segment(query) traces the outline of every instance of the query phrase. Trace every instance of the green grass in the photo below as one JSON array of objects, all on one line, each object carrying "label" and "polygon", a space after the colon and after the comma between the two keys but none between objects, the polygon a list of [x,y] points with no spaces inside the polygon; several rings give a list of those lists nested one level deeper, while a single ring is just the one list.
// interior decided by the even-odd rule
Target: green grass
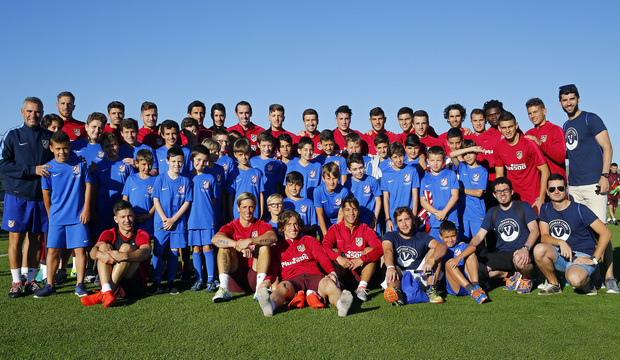
[{"label": "green grass", "polygon": [[[0,258],[0,290],[5,293],[0,297],[0,359],[47,358],[279,358],[309,359],[340,358],[559,358],[612,357],[618,345],[619,295],[606,294],[602,289],[597,296],[576,295],[570,287],[566,287],[563,294],[549,297],[517,294],[496,289],[489,292],[491,303],[478,305],[471,298],[448,296],[445,304],[419,304],[393,308],[384,300],[380,290],[370,291],[370,300],[362,305],[356,302],[348,318],[338,318],[334,306],[324,310],[306,309],[278,312],[271,318],[265,318],[251,296],[239,294],[230,303],[214,304],[209,294],[191,292],[187,288],[178,296],[162,295],[130,301],[119,301],[118,306],[111,308],[100,306],[84,307],[73,293],[73,283],[59,286],[59,295],[43,299],[35,299],[31,296],[14,299],[6,297],[11,282],[7,256]],[[8,242],[4,231],[0,236],[0,254],[6,254]],[[620,244],[620,227],[611,227],[616,244]],[[620,264],[620,249],[615,248],[616,264]]]}]

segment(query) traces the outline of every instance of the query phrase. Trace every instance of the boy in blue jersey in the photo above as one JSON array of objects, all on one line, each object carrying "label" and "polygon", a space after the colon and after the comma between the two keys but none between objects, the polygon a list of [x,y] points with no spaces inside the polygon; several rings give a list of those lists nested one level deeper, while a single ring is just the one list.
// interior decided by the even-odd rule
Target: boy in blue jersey
[{"label": "boy in blue jersey", "polygon": [[347,174],[346,159],[338,154],[335,150],[335,141],[334,134],[332,130],[327,129],[320,132],[320,142],[322,153],[313,160],[317,162],[322,166],[330,162],[336,162],[339,166],[341,177],[340,181],[343,185],[346,180]]},{"label": "boy in blue jersey", "polygon": [[75,253],[75,258],[77,270],[77,284],[75,290],[76,295],[82,297],[88,295],[84,282],[86,262],[86,248],[90,243],[87,224],[90,220],[91,192],[91,176],[83,162],[77,156],[71,156],[71,146],[69,136],[61,130],[52,135],[50,142],[51,149],[54,155],[54,159],[48,163],[50,176],[42,179],[43,198],[49,218],[49,226],[47,244],[48,253],[47,262],[47,284],[34,297],[39,298],[57,294],[54,285],[55,272],[58,267],[60,249],[73,249]]},{"label": "boy in blue jersey", "polygon": [[432,146],[427,153],[430,172],[425,175],[420,184],[420,204],[429,215],[430,225],[430,229],[429,234],[438,240],[439,236],[439,227],[442,221],[447,220],[458,223],[458,214],[456,206],[459,196],[459,187],[458,179],[455,172],[443,168],[445,153],[444,149],[440,146]]},{"label": "boy in blue jersey", "polygon": [[283,203],[284,199],[281,194],[276,193],[268,197],[266,201],[268,213],[266,217],[267,222],[275,229],[273,230],[277,229],[278,223],[278,219],[283,210]]},{"label": "boy in blue jersey", "polygon": [[336,223],[341,216],[341,201],[350,194],[349,190],[339,183],[340,177],[339,165],[333,162],[324,165],[322,169],[323,174],[322,177],[323,183],[314,190],[314,205],[321,234],[324,236],[329,228]]},{"label": "boy in blue jersey", "polygon": [[410,133],[405,137],[404,144],[407,155],[405,160],[405,164],[413,166],[418,172],[421,180],[424,177],[427,166],[427,156],[420,151],[420,140],[418,136],[414,133]]},{"label": "boy in blue jersey", "polygon": [[[180,174],[185,164],[184,152],[181,148],[174,146],[169,149],[166,155],[167,165],[167,171],[159,175],[156,180],[153,191],[153,200],[156,211],[154,224],[155,228],[154,235],[155,240],[153,254],[154,279],[150,294],[161,294],[165,292],[175,295],[180,292],[173,284],[178,268],[178,258],[180,249],[187,247],[187,221],[186,213],[190,206],[193,198],[193,191],[190,179]],[[165,288],[161,284],[161,275],[165,249],[169,249],[168,255],[167,284]]]},{"label": "boy in blue jersey", "polygon": [[406,166],[404,162],[405,150],[401,143],[395,142],[388,145],[388,156],[393,164],[390,171],[383,172],[381,184],[381,188],[383,196],[383,205],[386,223],[386,231],[394,231],[396,228],[390,216],[399,207],[403,206],[408,207],[417,213],[418,205],[418,191],[420,184],[416,169],[410,166]]},{"label": "boy in blue jersey", "polygon": [[100,143],[104,128],[107,121],[105,114],[97,112],[93,112],[88,117],[87,122],[85,127],[87,136],[76,140],[72,142],[71,147],[74,153],[79,157],[83,158],[87,165],[91,174],[96,170],[95,165],[105,158],[105,153],[101,147]]},{"label": "boy in blue jersey", "polygon": [[287,174],[293,171],[297,171],[303,175],[304,183],[299,196],[313,200],[314,198],[314,189],[320,185],[322,176],[322,168],[320,163],[312,159],[314,148],[314,144],[312,139],[308,137],[302,137],[298,144],[298,149],[300,154],[299,158],[289,162],[287,165]]},{"label": "boy in blue jersey", "polygon": [[180,174],[184,176],[188,176],[191,170],[191,150],[185,147],[179,147],[177,143],[179,139],[179,126],[174,120],[165,120],[160,126],[160,134],[164,139],[164,145],[155,151],[155,157],[158,164],[158,170],[159,174],[165,174],[168,170],[168,164],[167,151],[173,148],[177,147],[183,151],[184,161]]},{"label": "boy in blue jersey", "polygon": [[[344,185],[359,202],[359,216],[360,222],[368,225],[371,229],[376,230],[377,221],[382,207],[382,195],[380,186],[378,182],[375,178],[364,173],[365,163],[363,157],[360,153],[351,153],[347,159],[347,164],[351,176]],[[351,149],[348,144],[346,148]]]},{"label": "boy in blue jersey", "polygon": [[230,141],[229,138],[229,133],[224,129],[215,129],[212,135],[212,139],[218,142],[220,146],[219,152],[217,153],[218,157],[215,163],[219,165],[224,169],[225,173],[225,177],[224,181],[227,182],[229,174],[234,170],[235,166],[234,161],[232,157],[228,155]]},{"label": "boy in blue jersey", "polygon": [[[300,216],[305,226],[299,230],[304,234],[315,237],[318,226],[317,221],[316,209],[312,200],[300,196],[300,193],[303,186],[303,175],[297,171],[293,171],[286,176],[286,190],[288,197],[283,202],[283,210],[295,210]],[[275,230],[277,227],[277,220],[276,225]]]},{"label": "boy in blue jersey", "polygon": [[375,177],[381,184],[381,179],[384,172],[389,172],[392,168],[393,162],[389,159],[388,152],[388,147],[390,143],[388,136],[380,133],[376,136],[374,141],[375,147],[377,153],[373,160],[373,172],[372,176]]},{"label": "boy in blue jersey", "polygon": [[263,175],[264,187],[264,199],[275,193],[281,193],[281,187],[284,180],[285,171],[282,162],[274,158],[275,151],[276,139],[270,132],[265,131],[258,134],[258,144],[260,152],[260,156],[255,156],[250,159],[250,166],[259,169]]},{"label": "boy in blue jersey", "polygon": [[286,174],[287,164],[295,158],[295,152],[293,148],[294,145],[292,136],[288,134],[284,133],[277,136],[278,143],[278,151],[280,156],[279,158],[283,165],[284,171]]},{"label": "boy in blue jersey", "polygon": [[[350,132],[345,138],[347,146],[348,155],[356,153],[361,154],[362,152],[362,140],[361,135],[355,132]],[[373,171],[374,171],[371,157],[363,154],[362,158],[365,164],[364,171],[365,174],[372,175]],[[348,178],[350,173],[347,166],[346,177]]]},{"label": "boy in blue jersey", "polygon": [[232,210],[231,219],[239,219],[239,212],[236,206],[234,206],[238,195],[245,192],[251,193],[257,199],[258,203],[255,210],[255,217],[259,219],[262,217],[264,200],[264,185],[263,176],[260,170],[251,167],[249,162],[251,155],[251,145],[249,140],[245,138],[236,140],[233,146],[233,153],[238,162],[237,166],[229,175],[227,187],[228,199],[227,203],[230,211]]},{"label": "boy in blue jersey", "polygon": [[92,229],[93,238],[98,239],[100,234],[107,229],[113,228],[115,224],[113,210],[113,206],[117,201],[122,199],[122,193],[124,185],[131,174],[133,174],[133,167],[126,165],[118,155],[118,150],[119,146],[116,137],[113,133],[108,132],[102,135],[101,145],[107,157],[98,163],[96,171],[93,174],[93,194],[97,194],[92,198],[93,207],[96,211],[91,214],[94,229]]},{"label": "boy in blue jersey", "polygon": [[460,184],[462,184],[461,193],[457,206],[460,228],[459,226],[461,240],[467,239],[471,239],[479,230],[486,211],[485,203],[483,198],[487,185],[488,171],[477,163],[476,158],[478,153],[484,153],[485,150],[481,147],[477,146],[473,140],[464,139],[462,149],[452,151],[450,155],[452,162],[456,167],[459,178]]},{"label": "boy in blue jersey", "polygon": [[137,137],[139,129],[139,124],[134,118],[127,118],[122,120],[120,125],[121,129],[121,135],[124,141],[124,142],[119,148],[119,157],[128,165],[137,169],[138,167],[137,153],[143,149],[150,151],[153,155],[154,162],[151,167],[151,175],[157,175],[157,169],[158,167],[157,162],[154,158],[155,152],[151,147],[145,144],[138,142]]},{"label": "boy in blue jersey", "polygon": [[440,224],[439,233],[440,239],[447,247],[446,254],[442,257],[445,264],[446,280],[446,289],[449,294],[459,296],[469,295],[480,304],[488,300],[488,298],[486,294],[479,285],[478,268],[479,264],[475,252],[465,257],[460,256],[469,245],[466,243],[458,241],[457,227],[452,221],[445,221]]},{"label": "boy in blue jersey", "polygon": [[154,161],[153,153],[147,149],[141,149],[136,153],[136,158],[138,173],[135,173],[128,178],[122,191],[123,200],[128,201],[132,204],[135,216],[134,219],[135,228],[143,230],[152,237],[154,233],[153,217],[155,210],[153,203],[152,195],[156,178],[150,174]]},{"label": "boy in blue jersey", "polygon": [[214,189],[215,206],[216,226],[217,230],[228,220],[226,214],[228,214],[226,198],[226,172],[222,166],[216,163],[220,155],[221,144],[215,140],[207,138],[202,141],[202,143],[209,151],[209,159],[204,170],[204,172],[211,174],[215,178]]},{"label": "boy in blue jersey", "polygon": [[[193,247],[193,254],[192,256],[194,268],[198,279],[192,287],[190,291],[199,291],[206,287],[206,292],[216,292],[216,286],[214,282],[215,260],[212,242],[211,240],[215,233],[216,225],[216,218],[214,210],[215,194],[215,177],[206,171],[209,160],[209,151],[204,145],[196,145],[192,151],[193,168],[191,178],[193,185],[193,200],[191,208],[188,211],[188,235],[189,245]],[[207,275],[206,286],[202,273],[203,264],[205,264]]]},{"label": "boy in blue jersey", "polygon": [[[452,151],[456,151],[461,149],[463,144],[463,134],[460,128],[451,128],[446,134],[446,146],[444,146],[445,151],[451,153]],[[445,157],[445,168],[451,170],[457,171],[458,162],[456,163],[449,157]]]}]

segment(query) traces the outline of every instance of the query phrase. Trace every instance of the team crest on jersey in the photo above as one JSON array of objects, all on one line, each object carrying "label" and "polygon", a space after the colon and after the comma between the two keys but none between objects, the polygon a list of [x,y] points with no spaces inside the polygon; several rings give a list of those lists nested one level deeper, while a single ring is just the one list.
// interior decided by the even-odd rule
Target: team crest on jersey
[{"label": "team crest on jersey", "polygon": [[363,241],[362,237],[359,237],[355,239],[355,243],[357,247],[361,247],[363,245]]},{"label": "team crest on jersey", "polygon": [[477,182],[479,179],[479,174],[474,174],[473,177],[473,181]]},{"label": "team crest on jersey", "polygon": [[440,181],[441,186],[446,186],[448,182],[447,178],[442,178]]},{"label": "team crest on jersey", "polygon": [[218,174],[216,176],[216,181],[219,182],[221,181],[221,176],[222,175]]},{"label": "team crest on jersey", "polygon": [[542,135],[540,141],[542,142],[546,142],[547,136],[548,135]]},{"label": "team crest on jersey", "polygon": [[152,194],[154,186],[153,188],[153,185],[148,185],[147,188],[147,192],[148,194]]},{"label": "team crest on jersey", "polygon": [[13,220],[9,220],[8,222],[8,226],[9,228],[13,228],[15,225],[15,221]]},{"label": "team crest on jersey", "polygon": [[157,138],[156,140],[156,144],[159,146],[163,145],[163,140],[161,138]]},{"label": "team crest on jersey", "polygon": [[225,163],[221,166],[223,166],[224,170],[228,170],[228,165],[229,164]]},{"label": "team crest on jersey", "polygon": [[310,174],[310,178],[315,178],[316,174],[316,171],[310,171],[309,176]]},{"label": "team crest on jersey", "polygon": [[119,172],[125,172],[125,170],[126,168],[124,164],[123,165],[119,165],[118,170],[119,168]]},{"label": "team crest on jersey", "polygon": [[76,136],[80,136],[81,134],[81,133],[80,129],[74,129],[74,133]]},{"label": "team crest on jersey", "polygon": [[258,237],[258,233],[257,231],[253,231],[251,234],[252,239],[253,238]]},{"label": "team crest on jersey", "polygon": [[571,127],[569,128],[568,128],[565,134],[565,141],[567,150],[573,151],[577,146],[578,144],[578,133],[576,129],[572,127]]},{"label": "team crest on jersey", "polygon": [[300,252],[304,252],[305,250],[305,246],[302,244],[297,246],[297,250]]},{"label": "team crest on jersey", "polygon": [[408,246],[401,246],[397,248],[398,260],[397,260],[400,266],[406,268],[415,262],[418,257],[418,253],[416,249]]},{"label": "team crest on jersey", "polygon": [[71,168],[73,169],[73,173],[75,174],[79,174],[80,170],[80,166],[79,165],[75,165]]},{"label": "team crest on jersey", "polygon": [[42,140],[42,146],[46,149],[50,148],[49,147],[49,140]]},{"label": "team crest on jersey", "polygon": [[454,253],[455,257],[461,254],[461,252],[462,252],[460,248],[456,248],[458,249],[455,249]]},{"label": "team crest on jersey", "polygon": [[99,158],[103,159],[105,155],[106,154],[102,151],[98,151],[97,156]]},{"label": "team crest on jersey", "polygon": [[307,205],[302,205],[300,208],[301,212],[304,213],[307,211]]},{"label": "team crest on jersey", "polygon": [[202,182],[202,186],[204,189],[208,189],[209,187],[209,182],[207,180],[203,180]]},{"label": "team crest on jersey", "polygon": [[183,194],[185,191],[185,186],[183,185],[179,185],[178,188],[178,192],[179,194]]},{"label": "team crest on jersey", "polygon": [[406,174],[404,177],[404,181],[407,182],[409,182],[411,180],[411,176],[410,174]]},{"label": "team crest on jersey", "polygon": [[503,241],[507,242],[511,242],[517,239],[519,235],[520,229],[519,224],[513,219],[509,218],[501,221],[497,229]]},{"label": "team crest on jersey", "polygon": [[257,136],[254,134],[251,135],[251,140],[252,142],[256,142],[257,140]]},{"label": "team crest on jersey", "polygon": [[317,145],[317,149],[320,150],[322,150],[322,144],[321,146],[320,141]]},{"label": "team crest on jersey", "polygon": [[555,238],[566,241],[571,234],[571,229],[569,225],[566,221],[560,219],[556,219],[549,222],[549,230],[552,236]]},{"label": "team crest on jersey", "polygon": [[522,151],[517,151],[516,154],[517,159],[522,159],[523,154]]},{"label": "team crest on jersey", "polygon": [[335,198],[335,205],[340,206],[341,204],[342,199],[341,198],[337,198],[336,200]]},{"label": "team crest on jersey", "polygon": [[257,176],[253,175],[252,174],[251,179],[252,183],[256,183],[257,181]]},{"label": "team crest on jersey", "polygon": [[273,166],[272,164],[268,164],[266,167],[266,170],[270,172],[271,171],[273,170]]},{"label": "team crest on jersey", "polygon": [[369,185],[364,185],[363,189],[364,193],[370,193],[371,189]]}]

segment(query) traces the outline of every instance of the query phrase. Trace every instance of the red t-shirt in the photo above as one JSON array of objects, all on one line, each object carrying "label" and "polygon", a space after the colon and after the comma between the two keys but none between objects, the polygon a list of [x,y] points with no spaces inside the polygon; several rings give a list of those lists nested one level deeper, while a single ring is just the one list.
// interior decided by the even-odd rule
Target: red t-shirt
[{"label": "red t-shirt", "polygon": [[441,146],[443,147],[442,143],[436,138],[433,137],[429,135],[428,135],[424,138],[420,138],[421,147],[421,151],[426,154],[427,149],[428,149],[433,146]]},{"label": "red t-shirt", "polygon": [[227,129],[229,131],[236,130],[249,140],[250,140],[252,152],[253,157],[261,153],[258,149],[258,135],[265,130],[261,127],[250,122],[250,126],[246,131],[239,123]]},{"label": "red t-shirt", "polygon": [[[348,154],[346,147],[346,143],[345,136],[337,128],[333,130],[335,143],[336,144],[335,149],[335,155],[339,154],[347,158]],[[362,139],[361,147],[361,151],[362,155],[366,155],[368,152],[368,145],[364,139],[364,135],[359,132],[355,130],[350,130],[359,134]]]},{"label": "red t-shirt", "polygon": [[502,138],[502,135],[500,131],[492,127],[491,127],[478,136],[475,140],[478,146],[482,146],[485,150],[485,153],[478,154],[477,159],[478,163],[487,169],[489,174],[488,177],[488,181],[491,182],[496,179],[495,169],[495,165],[494,148]]},{"label": "red t-shirt", "polygon": [[[377,153],[375,147],[374,141],[376,137],[378,134],[373,130],[370,135],[363,135],[363,137],[362,137],[367,144],[368,146],[368,155],[376,155]],[[401,142],[401,136],[389,131],[383,130],[382,134],[383,133],[387,135],[390,143],[395,142]]]},{"label": "red t-shirt", "polygon": [[[447,132],[440,134],[438,138],[438,139],[442,145],[445,151],[447,156],[449,156],[451,151],[447,142]],[[476,140],[477,137],[473,134],[466,135],[464,134],[464,130],[465,129],[461,128],[461,132],[463,133],[463,140],[464,139],[469,139]]]},{"label": "red t-shirt", "polygon": [[[227,237],[236,241],[243,239],[254,238],[262,235],[269,231],[274,231],[270,224],[258,219],[247,227],[243,227],[239,219],[237,219],[223,226],[218,232],[224,233]],[[251,266],[252,262],[252,257],[247,260],[247,266]],[[237,252],[239,260],[243,259],[241,253]],[[243,267],[243,262],[239,262]]]},{"label": "red t-shirt", "polygon": [[152,130],[146,127],[143,127],[139,129],[137,138],[139,142],[149,146],[154,150],[164,145],[164,141],[162,137],[158,134],[158,129]]},{"label": "red t-shirt", "polygon": [[[150,235],[143,230],[138,228],[135,233],[135,242],[137,247],[139,248],[143,245],[151,245],[151,240]],[[112,245],[113,246],[116,239],[116,228],[112,229],[106,230],[99,236],[98,242],[104,242]],[[146,284],[146,277],[148,273],[150,261],[150,258],[141,262],[139,268],[139,273],[144,284]],[[119,234],[124,241],[128,241],[132,238],[125,238],[119,231]]]},{"label": "red t-shirt", "polygon": [[514,192],[520,196],[520,200],[533,204],[539,196],[540,192],[540,173],[537,167],[547,163],[539,147],[533,142],[519,134],[519,139],[514,146],[509,145],[507,141],[503,138],[494,149],[495,167],[505,166],[506,170],[506,177],[513,183]]},{"label": "red t-shirt", "polygon": [[[365,263],[373,262],[379,259],[382,255],[383,251],[381,242],[374,231],[369,228],[366,224],[361,223],[350,232],[349,229],[343,221],[330,227],[323,240],[323,247],[329,258],[334,262],[340,254],[348,259],[360,258]],[[366,247],[370,247],[374,249],[364,255],[364,251]],[[336,247],[342,254],[335,253],[332,249]]]},{"label": "red t-shirt", "polygon": [[123,139],[121,134],[121,130],[120,126],[116,128],[113,128],[107,124],[104,127],[103,133],[110,132],[114,134],[120,146],[121,145],[124,143],[124,139]]},{"label": "red t-shirt", "polygon": [[72,142],[78,138],[82,138],[87,136],[85,129],[85,123],[74,119],[64,121],[63,130],[69,137]]},{"label": "red t-shirt", "polygon": [[541,143],[540,147],[546,159],[550,169],[551,174],[556,173],[560,174],[566,179],[565,161],[566,157],[566,149],[564,133],[561,127],[558,126],[548,121],[543,125],[526,131],[526,135],[532,135],[542,142]]},{"label": "red t-shirt", "polygon": [[297,143],[301,137],[308,137],[312,139],[314,143],[314,147],[313,158],[315,158],[321,154],[322,154],[322,147],[320,141],[320,132],[317,130],[315,130],[314,134],[310,134],[306,131],[304,129],[302,136],[297,138],[296,142],[294,137],[294,141]]},{"label": "red t-shirt", "polygon": [[275,267],[271,272],[270,277],[274,280],[276,275],[281,275],[281,280],[286,280],[301,274],[306,274],[323,275],[317,265],[318,261],[325,272],[330,273],[334,271],[333,266],[328,256],[319,242],[316,238],[309,236],[304,236],[300,239],[292,240],[285,240],[278,243],[271,248],[272,259],[271,260]]}]

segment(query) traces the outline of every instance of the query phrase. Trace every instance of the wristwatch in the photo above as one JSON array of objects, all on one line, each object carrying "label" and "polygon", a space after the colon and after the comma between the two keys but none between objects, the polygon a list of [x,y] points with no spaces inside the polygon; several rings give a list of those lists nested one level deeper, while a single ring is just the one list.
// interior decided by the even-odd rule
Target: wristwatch
[{"label": "wristwatch", "polygon": [[590,256],[590,259],[594,261],[595,264],[598,264],[598,261],[595,256]]},{"label": "wristwatch", "polygon": [[522,246],[528,251],[529,251],[532,249],[528,246],[526,245]]},{"label": "wristwatch", "polygon": [[602,173],[601,176],[607,178],[609,178],[609,173]]}]

